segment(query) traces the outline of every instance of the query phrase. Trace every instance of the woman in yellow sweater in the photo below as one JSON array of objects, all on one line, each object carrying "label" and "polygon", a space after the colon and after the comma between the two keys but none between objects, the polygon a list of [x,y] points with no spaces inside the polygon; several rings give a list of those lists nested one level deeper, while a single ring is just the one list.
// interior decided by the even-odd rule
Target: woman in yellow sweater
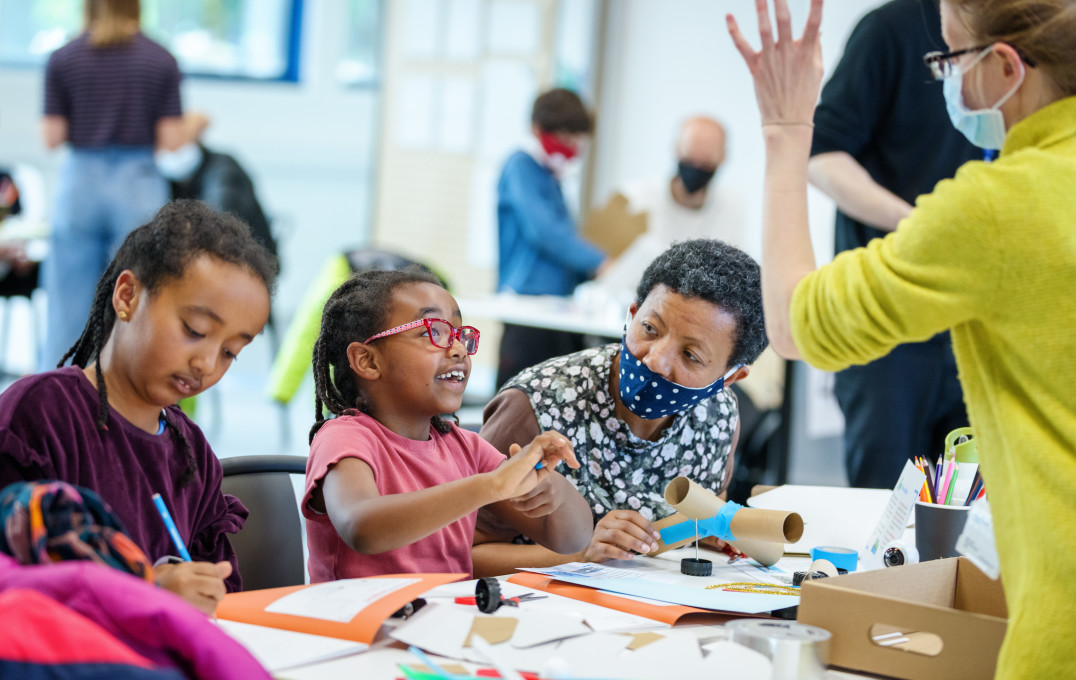
[{"label": "woman in yellow sweater", "polygon": [[976,145],[1002,150],[994,163],[970,162],[920,200],[896,232],[861,249],[840,254],[828,265],[816,270],[807,223],[807,167],[814,107],[822,79],[819,32],[822,0],[813,0],[802,38],[793,39],[786,0],[775,0],[776,39],[765,0],[757,0],[762,50],[755,52],[729,15],[729,30],[754,79],[766,148],[763,280],[764,301],[771,343],[783,356],[802,359],[829,371],[881,357],[897,344],[923,340],[949,328],[988,489],[1010,616],[1009,628],[998,662],[998,678],[1070,678],[1076,665],[1076,479],[1076,218],[1076,0],[941,0],[943,34],[950,52],[930,55],[925,62],[943,87],[953,124]]}]

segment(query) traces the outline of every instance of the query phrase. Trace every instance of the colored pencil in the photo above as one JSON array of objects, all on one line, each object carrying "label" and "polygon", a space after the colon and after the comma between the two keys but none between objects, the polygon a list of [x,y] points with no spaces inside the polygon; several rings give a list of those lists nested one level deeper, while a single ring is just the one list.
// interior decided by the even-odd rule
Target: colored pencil
[{"label": "colored pencil", "polygon": [[959,473],[959,465],[955,461],[951,463],[952,467],[952,472],[947,485],[946,493],[944,503],[946,505],[950,505],[957,478]]},{"label": "colored pencil", "polygon": [[929,461],[926,457],[922,457],[921,459],[926,476],[926,480],[925,482],[928,488],[928,502],[932,503],[936,503],[937,494],[935,485],[933,483],[933,477],[934,475],[931,463]]}]

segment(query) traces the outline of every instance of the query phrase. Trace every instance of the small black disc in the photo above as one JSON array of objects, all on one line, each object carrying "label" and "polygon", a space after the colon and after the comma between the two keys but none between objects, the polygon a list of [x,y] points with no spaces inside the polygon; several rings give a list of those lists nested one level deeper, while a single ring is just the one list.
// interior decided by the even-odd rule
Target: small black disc
[{"label": "small black disc", "polygon": [[712,573],[712,563],[710,560],[693,558],[685,558],[681,560],[681,573],[686,575],[699,576],[710,576]]},{"label": "small black disc", "polygon": [[499,583],[498,579],[489,577],[478,580],[476,586],[476,604],[480,611],[487,613],[493,613],[501,606],[502,602]]}]

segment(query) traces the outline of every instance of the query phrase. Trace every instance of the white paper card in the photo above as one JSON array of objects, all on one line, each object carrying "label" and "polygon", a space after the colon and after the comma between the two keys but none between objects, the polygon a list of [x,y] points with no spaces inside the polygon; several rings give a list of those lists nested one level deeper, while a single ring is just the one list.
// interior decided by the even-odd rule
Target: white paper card
[{"label": "white paper card", "polygon": [[978,469],[978,463],[958,463],[956,477],[952,484],[953,489],[951,495],[947,493],[950,498],[950,505],[963,505],[970,491]]},{"label": "white paper card", "polygon": [[390,632],[390,636],[406,644],[416,646],[430,653],[450,658],[463,658],[463,647],[465,640],[471,629],[475,615],[462,607],[451,605],[441,605],[430,603],[403,624]]},{"label": "white paper card", "polygon": [[313,585],[296,591],[277,600],[266,607],[265,612],[293,615],[345,623],[350,621],[369,605],[389,594],[420,581],[413,578],[375,578],[371,579],[347,579]]},{"label": "white paper card", "polygon": [[225,620],[217,620],[217,624],[222,630],[241,644],[271,673],[294,667],[341,657],[363,652],[370,648],[367,644],[351,641]]},{"label": "white paper card", "polygon": [[[510,641],[511,646],[518,648],[525,648],[571,637],[590,634],[592,630],[584,623],[582,619],[566,615],[534,610],[520,612],[517,627]],[[532,603],[523,603],[527,605]]]},{"label": "white paper card", "polygon": [[987,500],[983,498],[972,503],[962,534],[958,537],[956,548],[958,552],[967,557],[982,571],[994,580],[1000,576],[1000,567],[993,528],[991,511]]},{"label": "white paper card", "polygon": [[866,563],[872,562],[879,558],[880,551],[889,543],[902,537],[913,508],[926,478],[924,473],[908,460],[877,525],[866,544],[861,559]]}]

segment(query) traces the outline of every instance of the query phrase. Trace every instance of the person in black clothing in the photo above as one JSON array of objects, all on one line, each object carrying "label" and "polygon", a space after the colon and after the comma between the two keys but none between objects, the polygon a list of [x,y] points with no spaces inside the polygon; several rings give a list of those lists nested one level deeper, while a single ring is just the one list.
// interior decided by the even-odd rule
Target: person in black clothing
[{"label": "person in black clothing", "polygon": [[[836,201],[835,252],[866,246],[869,241],[896,229],[900,220],[912,211],[916,196],[932,191],[938,181],[953,176],[960,165],[982,155],[951,126],[939,82],[933,81],[922,59],[926,52],[946,49],[941,33],[938,5],[931,0],[893,0],[866,14],[853,31],[838,66],[822,90],[816,114],[809,170],[810,182]],[[835,394],[845,417],[845,467],[852,486],[892,488],[907,460],[914,456],[939,454],[946,432],[968,424],[948,332],[921,343],[901,345],[884,358],[836,374]]]},{"label": "person in black clothing", "polygon": [[250,176],[233,156],[209,149],[200,142],[202,135],[210,122],[204,114],[195,112],[186,114],[183,119],[183,144],[174,151],[158,151],[156,158],[158,169],[170,182],[173,199],[200,199],[217,211],[233,213],[250,226],[253,236],[276,257],[277,251],[268,220],[258,200]]}]

